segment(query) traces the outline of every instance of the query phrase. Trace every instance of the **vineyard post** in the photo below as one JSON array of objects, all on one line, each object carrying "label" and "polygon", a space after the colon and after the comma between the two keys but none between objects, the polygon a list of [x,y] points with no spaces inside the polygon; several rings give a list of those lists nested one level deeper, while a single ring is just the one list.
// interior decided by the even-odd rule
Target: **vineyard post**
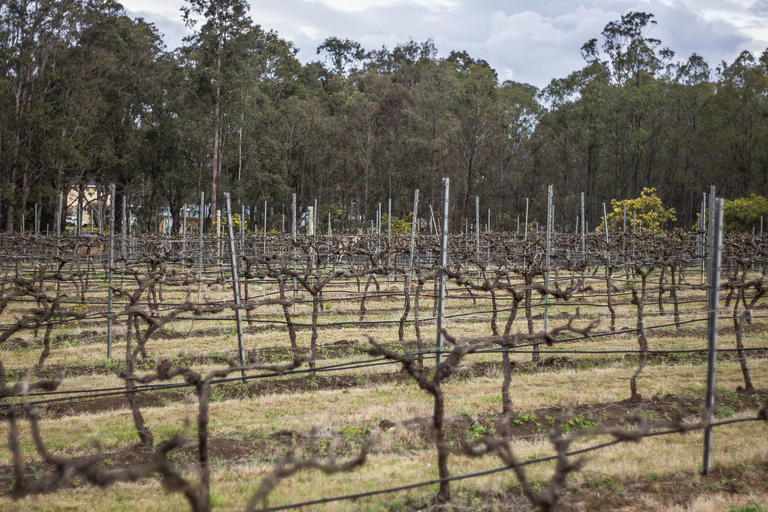
[{"label": "vineyard post", "polygon": [[388,244],[391,240],[391,228],[392,206],[392,202],[391,198],[388,198],[388,219],[387,234]]},{"label": "vineyard post", "polygon": [[266,256],[267,232],[267,201],[264,201],[264,233],[263,231],[264,237],[264,242],[263,251]]},{"label": "vineyard post", "polygon": [[760,237],[762,237],[763,233],[763,216],[761,216],[760,219]]},{"label": "vineyard post", "polygon": [[182,234],[182,258],[186,251],[186,236],[187,214],[187,204],[185,203],[182,209],[182,228],[181,226]]},{"label": "vineyard post", "polygon": [[328,216],[328,228],[327,233],[329,237],[332,236],[331,219],[331,214],[329,211]]},{"label": "vineyard post", "polygon": [[[707,215],[707,193],[702,191],[701,198],[701,213],[699,216],[699,231],[701,231],[699,246],[699,253],[702,254],[704,253],[704,246],[705,242],[704,227],[706,223]],[[701,258],[701,282],[704,283],[704,258]]]},{"label": "vineyard post", "polygon": [[626,202],[623,206],[623,217],[622,240],[622,253],[624,253],[626,249],[626,229],[627,211],[627,207]]},{"label": "vineyard post", "polygon": [[419,189],[416,189],[414,193],[414,202],[412,220],[411,237],[410,244],[408,270],[405,280],[404,286],[405,302],[405,309],[403,319],[403,323],[407,316],[410,306],[410,289],[412,278],[413,267],[415,248],[415,241],[418,215],[419,193]]},{"label": "vineyard post", "polygon": [[[296,229],[297,227],[296,219],[297,213],[297,200],[296,193],[292,193],[292,204],[291,208],[292,214],[292,224],[291,222],[292,240],[295,245],[297,237]],[[298,293],[296,276],[293,279],[293,297],[295,300]],[[294,258],[293,270],[295,275],[296,269],[296,249],[294,244],[293,254]],[[295,302],[294,304],[294,312],[295,310]]]},{"label": "vineyard post", "polygon": [[[549,185],[547,193],[547,221],[546,242],[544,283],[547,290],[549,286],[549,272],[551,252],[552,218],[553,202],[552,204],[553,194],[553,185]],[[545,291],[544,318],[544,331],[548,330],[549,293]]]},{"label": "vineyard post", "polygon": [[[227,231],[229,247],[231,272],[232,273],[233,291],[235,306],[235,315],[237,331],[239,356],[241,366],[245,366],[245,355],[243,339],[242,316],[238,275],[237,268],[237,259],[235,249],[235,244],[233,228],[231,202],[229,192],[225,192],[224,195],[226,206],[227,223],[228,227]],[[245,382],[246,373],[244,369],[240,371]]]},{"label": "vineyard post", "polygon": [[82,218],[82,197],[81,192],[78,186],[78,195],[76,211],[76,236],[79,237],[81,236]]},{"label": "vineyard post", "polygon": [[439,235],[439,231],[434,217],[433,210],[431,204],[429,205],[430,213],[430,220],[429,224],[430,228],[430,234],[435,233],[433,234]]},{"label": "vineyard post", "polygon": [[636,216],[636,211],[634,211],[633,214],[633,219],[632,232],[633,236],[632,245],[632,253],[633,259],[635,256],[635,236]]},{"label": "vineyard post", "polygon": [[200,202],[198,214],[199,222],[199,240],[198,263],[198,297],[197,301],[201,303],[202,279],[203,262],[204,224],[204,191],[200,191]]},{"label": "vineyard post", "polygon": [[585,236],[586,230],[585,209],[584,207],[585,193],[581,191],[580,196],[580,204],[581,226],[581,241],[582,257],[582,261],[586,261],[586,247]]},{"label": "vineyard post", "polygon": [[516,229],[515,238],[516,240],[519,235],[519,223],[520,217],[518,214],[517,218]]},{"label": "vineyard post", "polygon": [[122,208],[121,231],[121,257],[121,286],[123,286],[125,273],[126,259],[127,248],[126,247],[126,228],[127,222],[126,217],[127,207],[127,203],[125,194],[123,194]]},{"label": "vineyard post", "polygon": [[[715,377],[718,335],[717,331],[718,319],[722,235],[723,207],[723,199],[714,199],[711,193],[710,206],[714,203],[714,219],[710,220],[710,224],[712,235],[709,241],[710,255],[708,269],[708,364],[706,404],[708,419],[711,423],[715,399],[714,393],[715,389]],[[705,430],[704,441],[703,474],[709,475],[711,468],[712,426],[708,425]]]},{"label": "vineyard post", "polygon": [[313,223],[315,227],[316,229],[318,225],[317,221],[318,217],[318,198],[314,199],[313,208]]},{"label": "vineyard post", "polygon": [[438,311],[437,320],[437,342],[436,365],[440,364],[442,359],[443,337],[442,330],[444,326],[446,279],[446,275],[448,243],[449,187],[449,177],[443,178],[443,191],[441,242],[440,262],[439,273]]},{"label": "vineyard post", "polygon": [[605,232],[606,244],[606,255],[608,259],[610,256],[610,252],[609,254],[610,249],[609,238],[607,214],[606,205],[607,204],[603,203],[604,219]]},{"label": "vineyard post", "polygon": [[[486,232],[490,233],[490,221],[491,211],[489,207],[487,214],[487,223]],[[491,254],[491,245],[489,242],[487,252],[487,258],[490,262]]]},{"label": "vineyard post", "polygon": [[480,254],[480,226],[479,222],[480,217],[479,206],[479,196],[476,196],[475,201],[476,212],[475,225],[476,250],[477,256],[479,260]]},{"label": "vineyard post", "polygon": [[245,206],[241,204],[241,212],[239,221],[240,235],[240,253],[243,254],[244,240],[244,234],[245,212]]},{"label": "vineyard post", "polygon": [[217,243],[218,261],[218,265],[221,265],[222,250],[221,241],[221,210],[217,209],[215,213],[216,217],[216,233]]},{"label": "vineyard post", "polygon": [[[711,242],[714,235],[714,213],[716,197],[715,196],[715,188],[713,184],[710,188],[710,192],[708,200],[709,204],[708,203],[710,213],[707,226],[707,243],[709,248],[712,249]],[[709,251],[708,258],[708,265],[711,264],[711,257],[712,253]]]},{"label": "vineyard post", "polygon": [[[308,208],[308,215],[307,236],[314,237],[315,233],[315,213],[314,206]],[[309,264],[310,266],[309,271],[312,272],[312,269],[315,268],[315,247],[313,243],[310,247],[309,260]]]},{"label": "vineyard post", "polygon": [[528,231],[528,223],[529,203],[529,198],[526,198],[525,217],[524,236],[524,240],[527,241]]},{"label": "vineyard post", "polygon": [[[475,201],[476,212],[475,219],[475,225],[476,257],[479,261],[480,257],[480,226],[479,222],[480,217],[479,206],[479,196],[475,196]],[[478,265],[478,278],[481,278],[481,271]]]},{"label": "vineyard post", "polygon": [[39,236],[39,208],[38,203],[35,203],[34,208],[34,232],[35,236]]},{"label": "vineyard post", "polygon": [[114,229],[115,207],[115,183],[110,185],[110,205],[109,236],[110,240],[109,244],[108,265],[108,306],[107,329],[107,358],[112,359],[113,323],[113,275],[114,253]]},{"label": "vineyard post", "polygon": [[56,232],[57,238],[56,255],[59,256],[59,245],[61,234],[61,225],[62,211],[63,193],[60,193],[58,200],[58,207],[56,219]]}]

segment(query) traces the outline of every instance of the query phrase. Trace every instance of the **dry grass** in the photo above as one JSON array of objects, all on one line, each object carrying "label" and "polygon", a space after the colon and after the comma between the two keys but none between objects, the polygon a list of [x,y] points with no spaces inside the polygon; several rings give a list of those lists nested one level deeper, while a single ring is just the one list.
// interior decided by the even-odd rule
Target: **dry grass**
[{"label": "dry grass", "polygon": [[[372,384],[365,379],[384,372],[398,373],[396,366],[341,370],[333,375],[354,377],[360,385],[349,389],[267,394],[254,399],[211,402],[211,434],[216,437],[246,433],[265,437],[282,430],[305,432],[320,424],[326,434],[352,426],[371,428],[378,441],[369,462],[355,473],[325,477],[312,472],[300,474],[281,484],[271,498],[274,505],[406,484],[437,477],[435,456],[406,420],[432,415],[432,400],[413,383]],[[597,366],[588,371],[570,370],[513,374],[511,389],[514,408],[522,413],[548,407],[566,407],[572,404],[608,404],[629,398],[629,378],[636,364],[613,355],[568,355]],[[642,443],[617,445],[595,453],[583,472],[570,479],[573,486],[585,484],[590,474],[599,474],[619,482],[645,478],[655,472],[662,480],[683,472],[696,474],[701,463],[701,433],[647,438]],[[15,502],[0,496],[0,510],[188,510],[180,495],[167,495],[154,479],[133,484],[121,484],[107,490],[81,487]],[[84,413],[57,418],[42,416],[41,429],[54,454],[72,456],[91,453],[90,438],[100,439],[107,451],[129,449],[136,441],[129,410],[125,408],[97,413]],[[222,330],[221,334],[151,340],[147,347],[151,358],[220,353],[233,350],[237,343],[228,313],[209,321],[181,321],[170,325],[175,333],[214,327]],[[447,416],[475,418],[500,412],[501,373],[453,380],[444,384]],[[239,510],[271,466],[253,461],[215,461],[212,486],[215,510]],[[639,390],[646,399],[673,394],[691,400],[703,397],[706,373],[705,364],[648,365],[639,378]],[[765,424],[748,423],[723,427],[715,431],[715,463],[734,466],[744,461],[766,460]],[[360,307],[351,302],[334,303],[320,323],[342,322],[344,327],[320,330],[320,343],[329,345],[340,340],[364,341],[367,334],[382,342],[397,342],[396,325],[361,327],[356,324]],[[105,327],[96,325],[97,335],[56,346],[46,364],[88,365],[105,364]],[[180,398],[159,406],[141,409],[149,427],[162,438],[180,430],[186,418],[195,418],[196,406]],[[324,505],[323,510],[343,511],[399,509],[409,497],[426,502],[435,489],[427,488],[396,495]],[[710,493],[692,498],[686,510],[716,511],[753,503],[768,503],[765,494],[735,495]],[[704,349],[704,336],[668,331],[658,335],[650,331],[650,350]],[[633,333],[558,345],[559,350],[635,350],[638,344]],[[454,489],[502,491],[515,484],[513,474],[507,472],[457,483]],[[68,377],[61,389],[83,389],[123,385],[115,376],[96,373]],[[248,334],[245,341],[248,348],[288,346],[288,332],[277,329]],[[0,351],[6,368],[17,369],[36,364],[40,348]],[[479,322],[449,321],[451,333],[466,338],[491,335],[487,314]],[[718,366],[719,389],[733,391],[744,381],[736,361],[721,361]],[[514,442],[515,453],[522,459],[552,454],[550,444],[537,437]],[[452,457],[449,464],[454,475],[499,466],[498,460]],[[606,310],[582,301],[577,304],[551,307],[552,324],[557,324],[556,314],[573,313],[578,305],[583,316],[603,316],[602,329],[607,329]],[[394,308],[383,312],[370,311],[366,320],[398,320],[403,299],[368,301],[368,308]],[[491,308],[490,300],[482,299],[474,306],[471,300],[450,302],[452,314],[485,312]],[[752,380],[763,389],[768,381],[768,360],[751,359]],[[617,306],[618,327],[634,327],[634,306]],[[747,347],[765,346],[762,327],[750,330],[743,340]],[[37,461],[26,424],[21,438],[26,462]],[[552,464],[541,464],[530,468],[530,476],[541,483],[551,474]],[[628,510],[659,509],[661,501],[650,495]],[[282,320],[282,309],[268,306],[253,317]],[[476,354],[466,363],[499,362],[500,354]],[[345,362],[366,357],[352,353],[323,360],[323,365]],[[283,445],[267,445],[263,458],[273,459],[283,454]],[[684,319],[702,316],[701,305],[684,305]],[[308,305],[294,307],[297,322],[309,323]],[[648,316],[647,327],[672,322],[671,316]],[[302,328],[298,337],[299,347],[308,348],[310,331]],[[6,444],[0,444],[0,464],[8,465],[11,458]],[[719,347],[734,347],[734,335],[723,333]],[[229,300],[224,291],[209,290],[210,300]],[[84,327],[67,326],[54,334],[75,334]],[[524,314],[520,314],[512,331],[526,329]],[[182,301],[183,295],[168,290],[164,300]],[[422,319],[431,315],[431,301],[422,302]],[[378,426],[382,419],[396,423],[394,428],[382,431]],[[511,356],[520,363],[531,361],[528,353]],[[124,342],[114,344],[114,353],[123,358]],[[194,365],[196,371],[216,369],[215,364]],[[7,424],[1,423],[0,438],[8,439]],[[423,327],[425,339],[433,334],[434,325]],[[689,298],[701,297],[701,291],[681,294]],[[721,328],[733,325],[725,318],[721,318]],[[407,327],[407,337],[414,337],[413,326]],[[254,289],[253,296],[273,289]],[[506,319],[502,313],[498,321],[501,329]],[[655,302],[645,311],[655,312]],[[124,334],[124,327],[118,326],[117,334]],[[11,321],[7,313],[0,322]],[[596,438],[579,446],[601,441]],[[595,280],[598,293],[602,282]]]}]

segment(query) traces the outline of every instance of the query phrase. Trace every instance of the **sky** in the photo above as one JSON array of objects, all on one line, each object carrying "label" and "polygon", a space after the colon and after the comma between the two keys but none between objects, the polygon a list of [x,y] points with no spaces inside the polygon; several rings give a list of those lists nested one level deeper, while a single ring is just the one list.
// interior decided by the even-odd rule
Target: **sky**
[{"label": "sky", "polygon": [[[320,59],[315,50],[328,36],[356,40],[367,50],[390,48],[412,39],[418,42],[432,38],[441,58],[455,50],[466,50],[473,58],[486,60],[497,72],[500,80],[513,80],[544,87],[554,78],[562,78],[585,65],[578,50],[589,39],[598,38],[605,25],[631,11],[653,12],[657,23],[646,36],[659,39],[676,53],[675,60],[685,61],[694,52],[704,57],[712,69],[723,61],[731,63],[743,50],[749,50],[757,57],[768,48],[768,0],[426,0],[249,0],[251,19],[264,29],[276,31],[280,37],[292,41],[299,50],[297,57],[304,63]],[[157,26],[170,50],[181,45],[182,38],[191,32],[183,25],[180,10],[185,0],[122,0],[130,17],[141,17]]]}]

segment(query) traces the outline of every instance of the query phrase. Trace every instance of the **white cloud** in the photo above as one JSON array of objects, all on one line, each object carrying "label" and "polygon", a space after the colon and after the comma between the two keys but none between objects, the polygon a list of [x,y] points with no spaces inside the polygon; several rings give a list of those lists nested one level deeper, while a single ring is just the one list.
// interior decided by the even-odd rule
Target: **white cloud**
[{"label": "white cloud", "polygon": [[332,9],[344,12],[362,12],[384,7],[391,7],[404,4],[425,7],[435,10],[449,8],[456,6],[457,2],[453,0],[307,0],[311,2],[319,2]]},{"label": "white cloud", "polygon": [[[765,49],[768,32],[768,19],[755,16],[768,10],[768,0],[513,0],[280,0],[250,0],[252,19],[266,29],[273,29],[300,48],[299,59],[306,62],[317,58],[315,50],[322,41],[331,36],[356,40],[371,51],[385,45],[391,48],[411,38],[417,41],[433,38],[441,56],[446,56],[452,50],[466,50],[473,57],[487,60],[497,71],[501,80],[511,78],[543,87],[553,78],[563,77],[584,65],[579,52],[581,45],[592,37],[598,38],[605,25],[631,10],[655,13],[658,24],[648,33],[676,52],[681,61],[694,52],[703,55],[713,67],[723,59],[730,61],[744,48],[758,54]],[[179,9],[185,2],[181,0],[152,1],[148,0],[124,0],[125,6],[135,14],[141,13],[148,21],[154,21],[165,34],[168,47],[175,48],[188,31],[183,25]]]}]

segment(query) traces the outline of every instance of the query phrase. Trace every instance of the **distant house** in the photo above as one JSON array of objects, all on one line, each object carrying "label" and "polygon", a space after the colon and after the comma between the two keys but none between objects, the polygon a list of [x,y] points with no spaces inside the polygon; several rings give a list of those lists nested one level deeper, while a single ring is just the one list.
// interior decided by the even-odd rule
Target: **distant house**
[{"label": "distant house", "polygon": [[[180,225],[180,233],[197,233],[199,229],[199,211],[200,209],[198,204],[186,204],[182,209],[179,219]],[[170,208],[165,208],[159,214],[159,231],[163,234],[171,234],[172,230],[173,218]],[[208,215],[210,211],[210,205],[206,205],[204,211],[204,216]]]},{"label": "distant house", "polygon": [[[100,188],[94,180],[89,180],[83,189],[82,198],[83,209],[81,222],[82,226],[98,226],[99,219],[104,220],[110,204],[111,204],[108,189],[100,193]],[[67,224],[75,225],[77,221],[77,217],[79,190],[75,187],[68,190],[64,207]]]}]

